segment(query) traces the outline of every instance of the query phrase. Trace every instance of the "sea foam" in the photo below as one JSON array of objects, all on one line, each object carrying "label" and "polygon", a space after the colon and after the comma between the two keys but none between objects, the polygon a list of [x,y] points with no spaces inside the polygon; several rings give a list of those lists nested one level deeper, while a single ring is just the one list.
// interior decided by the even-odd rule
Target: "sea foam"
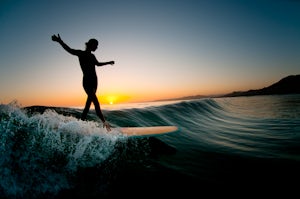
[{"label": "sea foam", "polygon": [[115,145],[118,140],[123,138],[116,129],[109,133],[96,122],[91,121],[87,122],[79,120],[75,117],[59,114],[52,110],[47,110],[43,113],[29,114],[18,106],[16,102],[6,105],[0,105],[0,152],[1,156],[0,161],[0,195],[8,197],[22,198],[27,196],[32,198],[46,194],[54,194],[71,186],[70,180],[79,168],[94,167],[101,164],[113,153]]}]

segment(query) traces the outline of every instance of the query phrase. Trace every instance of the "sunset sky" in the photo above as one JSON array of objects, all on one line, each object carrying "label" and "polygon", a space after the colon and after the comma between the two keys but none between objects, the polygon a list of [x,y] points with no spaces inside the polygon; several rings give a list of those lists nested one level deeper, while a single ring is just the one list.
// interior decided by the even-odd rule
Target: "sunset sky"
[{"label": "sunset sky", "polygon": [[97,95],[102,104],[146,101],[194,95],[211,95],[251,89],[258,89],[269,85],[288,75],[300,74],[300,2],[295,0],[179,0],[134,0],[105,0],[85,1],[33,0],[0,0],[0,103],[8,103],[16,99],[22,106],[40,105],[53,106],[84,106],[86,95],[82,87],[82,74],[77,57],[70,55],[58,44],[51,40],[51,35],[59,33],[64,42],[74,49],[85,49],[85,43],[91,38],[98,39],[99,45],[95,55],[100,62],[115,60],[115,66],[97,67],[98,83]]}]

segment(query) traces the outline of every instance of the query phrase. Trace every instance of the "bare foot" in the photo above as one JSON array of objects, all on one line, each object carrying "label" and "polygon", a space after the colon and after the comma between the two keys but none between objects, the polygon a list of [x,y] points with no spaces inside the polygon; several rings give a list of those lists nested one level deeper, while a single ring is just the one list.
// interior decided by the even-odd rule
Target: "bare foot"
[{"label": "bare foot", "polygon": [[111,131],[111,127],[109,123],[105,121],[103,124],[103,128],[104,126],[106,128],[108,132]]}]

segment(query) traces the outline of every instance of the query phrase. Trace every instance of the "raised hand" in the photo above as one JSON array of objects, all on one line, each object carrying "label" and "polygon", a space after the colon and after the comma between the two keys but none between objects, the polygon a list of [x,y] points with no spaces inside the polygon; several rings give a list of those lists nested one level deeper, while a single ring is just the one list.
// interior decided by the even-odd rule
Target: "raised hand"
[{"label": "raised hand", "polygon": [[61,41],[61,39],[59,33],[56,37],[56,35],[52,35],[52,40],[57,42]]}]

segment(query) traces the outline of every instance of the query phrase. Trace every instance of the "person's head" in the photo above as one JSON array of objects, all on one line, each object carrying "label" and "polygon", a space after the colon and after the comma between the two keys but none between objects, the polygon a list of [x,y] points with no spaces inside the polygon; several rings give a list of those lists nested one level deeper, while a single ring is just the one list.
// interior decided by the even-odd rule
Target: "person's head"
[{"label": "person's head", "polygon": [[85,43],[86,45],[86,50],[95,51],[97,49],[98,45],[98,41],[95,39],[93,38],[89,40],[89,41]]}]

